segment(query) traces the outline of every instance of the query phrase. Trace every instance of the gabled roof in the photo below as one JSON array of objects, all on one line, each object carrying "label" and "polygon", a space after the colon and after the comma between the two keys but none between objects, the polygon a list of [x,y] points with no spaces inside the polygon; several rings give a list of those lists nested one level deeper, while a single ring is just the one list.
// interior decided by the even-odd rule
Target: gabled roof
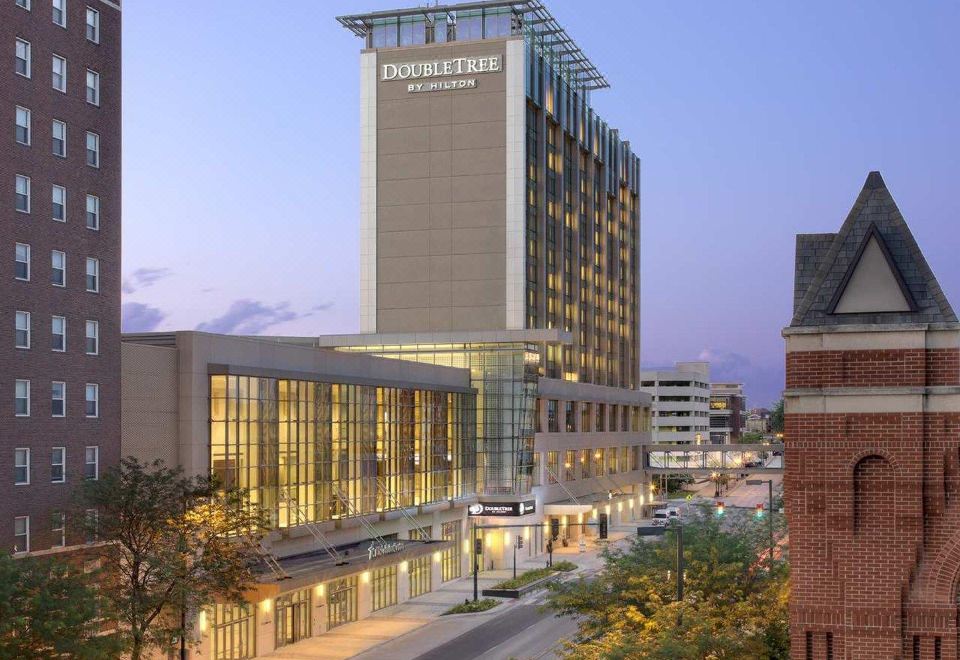
[{"label": "gabled roof", "polygon": [[870,172],[856,201],[837,234],[797,235],[793,327],[850,324],[883,324],[957,322],[957,318],[878,171]]}]

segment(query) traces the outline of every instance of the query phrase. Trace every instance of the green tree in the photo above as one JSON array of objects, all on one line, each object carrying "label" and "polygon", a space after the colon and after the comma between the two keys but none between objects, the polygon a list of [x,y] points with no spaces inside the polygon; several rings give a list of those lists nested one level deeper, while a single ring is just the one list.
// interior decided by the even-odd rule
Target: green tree
[{"label": "green tree", "polygon": [[128,457],[98,480],[85,482],[82,494],[83,508],[97,510],[97,518],[86,516],[87,533],[102,542],[92,547],[103,565],[103,593],[120,623],[119,633],[133,660],[138,660],[150,646],[166,651],[176,648],[181,632],[181,610],[191,614],[217,599],[238,602],[255,579],[256,553],[254,548],[266,526],[263,514],[244,505],[242,490],[221,489],[207,477],[186,478],[180,469],[166,468],[160,460],[148,465]]},{"label": "green tree", "polygon": [[784,429],[784,401],[782,397],[775,405],[771,413],[770,418],[771,430],[775,433],[783,433]]},{"label": "green tree", "polygon": [[684,600],[676,602],[676,530],[672,529],[661,539],[637,538],[628,549],[607,551],[604,570],[596,577],[554,586],[548,603],[559,614],[578,616],[579,631],[575,639],[567,645],[566,657],[579,660],[622,659],[690,660],[736,658],[788,658],[789,652],[787,609],[787,568],[784,561],[775,561],[772,567],[760,559],[769,541],[765,521],[757,520],[744,511],[728,511],[723,521],[707,510],[684,520],[684,557],[686,573]]},{"label": "green tree", "polygon": [[119,657],[120,644],[116,634],[102,633],[97,590],[94,585],[96,574],[84,574],[82,570],[59,559],[28,557],[16,559],[0,553],[0,659],[27,658],[57,658],[94,659]]}]

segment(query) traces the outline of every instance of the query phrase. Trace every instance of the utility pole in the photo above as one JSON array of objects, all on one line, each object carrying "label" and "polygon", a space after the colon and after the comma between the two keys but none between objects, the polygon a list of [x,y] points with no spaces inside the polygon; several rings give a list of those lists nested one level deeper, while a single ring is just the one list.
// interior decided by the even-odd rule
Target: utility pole
[{"label": "utility pole", "polygon": [[478,583],[479,561],[479,554],[477,544],[477,536],[476,534],[477,530],[476,523],[474,520],[472,533],[473,539],[473,598],[474,602],[478,601]]},{"label": "utility pole", "polygon": [[773,566],[775,541],[774,539],[773,516],[773,479],[751,479],[746,481],[746,485],[761,485],[766,483],[768,487],[768,506],[769,510],[768,515],[769,547],[768,566],[771,571]]}]

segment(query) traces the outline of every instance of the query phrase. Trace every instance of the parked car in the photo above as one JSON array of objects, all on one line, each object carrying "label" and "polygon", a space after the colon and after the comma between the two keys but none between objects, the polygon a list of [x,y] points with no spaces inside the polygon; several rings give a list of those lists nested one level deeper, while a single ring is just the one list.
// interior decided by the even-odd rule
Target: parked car
[{"label": "parked car", "polygon": [[667,526],[669,519],[667,512],[663,509],[654,512],[652,519],[652,526],[657,527],[663,527]]}]

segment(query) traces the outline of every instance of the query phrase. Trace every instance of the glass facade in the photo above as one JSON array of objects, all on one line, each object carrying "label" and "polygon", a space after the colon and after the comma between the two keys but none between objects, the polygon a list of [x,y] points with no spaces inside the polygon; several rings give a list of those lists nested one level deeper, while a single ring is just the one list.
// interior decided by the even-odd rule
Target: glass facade
[{"label": "glass facade", "polygon": [[327,584],[327,628],[330,629],[357,620],[358,608],[357,602],[358,598],[358,579],[356,575],[333,581]]},{"label": "glass facade", "polygon": [[210,636],[213,648],[212,657],[216,660],[238,660],[256,657],[256,620],[255,613],[256,609],[254,605],[245,603],[237,605],[217,604],[212,607],[210,613],[212,620],[212,626]]},{"label": "glass facade", "polygon": [[398,596],[397,581],[397,565],[393,565],[375,569],[372,572],[372,586],[371,590],[372,604],[372,610],[375,611],[396,604]]},{"label": "glass facade", "polygon": [[441,560],[442,564],[441,569],[442,581],[445,582],[460,577],[462,573],[461,551],[462,539],[462,532],[460,520],[443,523],[442,530],[442,540],[449,541],[453,541],[453,545],[443,551]]},{"label": "glass facade", "polygon": [[261,506],[279,528],[464,497],[476,493],[475,396],[465,393],[214,374],[210,378],[210,420],[211,471],[226,485],[246,488],[249,503]]},{"label": "glass facade", "polygon": [[311,636],[311,593],[309,589],[303,589],[280,596],[276,600],[276,644],[277,648],[300,641]]},{"label": "glass facade", "polygon": [[431,559],[430,555],[425,555],[409,561],[409,589],[411,598],[425,594],[432,590],[432,576]]}]

